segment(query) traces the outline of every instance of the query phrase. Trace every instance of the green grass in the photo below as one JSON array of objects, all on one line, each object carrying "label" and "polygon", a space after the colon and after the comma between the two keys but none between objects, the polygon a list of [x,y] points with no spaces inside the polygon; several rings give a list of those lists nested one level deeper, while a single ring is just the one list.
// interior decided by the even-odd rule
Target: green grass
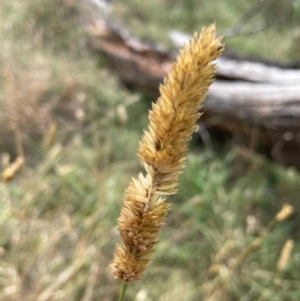
[{"label": "green grass", "polygon": [[[224,33],[230,28],[234,26],[247,11],[258,1],[254,0],[250,1],[246,0],[237,1],[231,0],[224,1],[212,0],[208,2],[203,0],[171,0],[144,2],[133,0],[117,1],[114,6],[114,12],[130,31],[139,36],[148,40],[151,39],[162,43],[171,45],[168,39],[168,34],[170,30],[178,30],[190,34],[201,29],[202,27],[215,21],[219,32]],[[300,10],[299,1],[286,1],[283,3],[277,0],[271,0],[266,2],[249,21],[244,24],[241,29],[241,34],[236,34],[232,37],[225,37],[226,48],[234,50],[241,54],[248,55],[287,62],[293,60],[299,60],[299,22]],[[257,24],[262,22],[266,24],[265,30],[245,35],[242,34]],[[280,18],[285,21],[277,23]]]},{"label": "green grass", "polygon": [[[15,124],[19,129],[26,158],[26,169],[19,172],[11,183],[0,182],[0,299],[5,301],[20,300],[71,300],[80,301],[117,300],[121,290],[121,284],[113,279],[108,265],[112,258],[115,246],[119,239],[116,222],[122,202],[123,192],[132,176],[136,176],[141,169],[136,153],[140,136],[147,123],[149,104],[142,94],[124,88],[99,54],[90,53],[86,44],[87,37],[77,17],[80,12],[72,1],[19,1],[1,1],[0,8],[0,65],[1,73],[0,96],[0,154],[9,153],[12,161],[17,154]],[[293,218],[275,225],[266,236],[261,246],[243,261],[239,269],[232,271],[235,259],[263,230],[275,216],[284,202],[288,202],[299,211],[300,175],[294,168],[285,169],[255,155],[247,156],[232,144],[222,153],[216,153],[193,144],[187,160],[187,166],[181,178],[178,194],[170,199],[172,206],[161,234],[161,240],[142,281],[129,286],[124,300],[206,300],[215,293],[215,300],[233,301],[238,300],[300,300],[299,268],[300,264],[299,219],[297,213]],[[137,2],[115,2],[115,15],[130,20],[127,24],[136,34],[164,42],[167,31],[175,28],[191,32],[215,19],[221,24],[219,30],[229,27],[247,7],[245,2],[212,2],[209,6],[197,1],[153,1],[151,5],[141,2],[132,11],[128,9]],[[287,239],[293,239],[295,244],[285,271],[278,271],[276,263]],[[43,142],[51,122],[56,122],[57,128],[50,147],[44,147]],[[254,45],[265,38],[253,39],[248,44],[260,53]],[[212,272],[212,266],[217,264],[221,267],[219,276]],[[274,39],[283,33],[273,28]],[[240,51],[251,53],[245,45]]]}]

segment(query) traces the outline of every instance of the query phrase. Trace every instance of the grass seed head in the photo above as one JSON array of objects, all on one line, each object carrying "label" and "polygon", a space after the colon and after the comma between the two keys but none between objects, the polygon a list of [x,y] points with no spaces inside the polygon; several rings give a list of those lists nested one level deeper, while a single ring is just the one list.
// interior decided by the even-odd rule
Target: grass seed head
[{"label": "grass seed head", "polygon": [[214,81],[215,66],[212,62],[221,54],[224,48],[220,42],[221,38],[215,38],[215,25],[213,24],[202,31],[200,36],[195,34],[191,41],[182,49],[160,88],[160,96],[157,102],[153,106],[149,114],[149,128],[144,134],[139,146],[138,155],[144,163],[146,175],[140,174],[137,179],[133,179],[128,186],[118,222],[118,228],[120,232],[122,243],[117,246],[111,266],[114,277],[127,283],[140,279],[151,258],[155,246],[158,241],[159,232],[167,214],[169,206],[162,197],[176,193],[180,173],[185,164],[185,156],[188,149],[188,142],[196,128],[196,123],[200,115],[199,110],[210,85]]}]

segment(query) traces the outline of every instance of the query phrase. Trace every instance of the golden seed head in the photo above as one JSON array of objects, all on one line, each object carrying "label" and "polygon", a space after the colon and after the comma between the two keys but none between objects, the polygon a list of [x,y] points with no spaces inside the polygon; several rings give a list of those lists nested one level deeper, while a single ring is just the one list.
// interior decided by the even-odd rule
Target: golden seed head
[{"label": "golden seed head", "polygon": [[137,179],[132,179],[125,193],[125,197],[118,222],[118,227],[121,236],[122,244],[117,246],[111,266],[114,277],[128,283],[140,279],[146,267],[149,263],[155,246],[158,241],[159,232],[167,214],[169,206],[162,197],[176,193],[176,189],[181,171],[185,164],[185,156],[188,149],[188,142],[196,128],[196,123],[200,115],[199,110],[201,104],[205,98],[209,85],[214,81],[215,66],[212,62],[222,53],[224,46],[220,43],[221,39],[215,37],[215,24],[201,31],[200,37],[196,33],[188,45],[183,47],[160,88],[160,96],[157,102],[153,104],[152,109],[149,114],[149,127],[142,138],[138,151],[138,155],[144,163],[146,175],[140,174]]},{"label": "golden seed head", "polygon": [[290,205],[286,203],[284,203],[281,210],[280,211],[276,216],[276,218],[275,216],[276,221],[280,222],[285,220],[289,218],[294,213],[295,209]]},{"label": "golden seed head", "polygon": [[279,259],[277,263],[277,267],[279,271],[282,271],[286,269],[289,263],[291,256],[291,254],[295,244],[293,240],[289,239],[290,240],[287,240],[282,249],[281,252]]},{"label": "golden seed head", "polygon": [[12,181],[16,174],[20,169],[24,163],[24,158],[22,157],[17,157],[15,161],[6,168],[2,173],[2,177],[3,181],[8,182]]}]

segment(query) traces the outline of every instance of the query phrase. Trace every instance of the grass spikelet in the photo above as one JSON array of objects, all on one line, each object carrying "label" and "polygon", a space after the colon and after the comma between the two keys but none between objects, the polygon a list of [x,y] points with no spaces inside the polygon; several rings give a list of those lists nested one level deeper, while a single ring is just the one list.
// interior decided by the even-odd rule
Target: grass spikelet
[{"label": "grass spikelet", "polygon": [[215,38],[215,25],[213,24],[202,31],[199,37],[196,33],[188,45],[183,47],[160,88],[160,96],[157,102],[153,106],[149,114],[149,128],[144,134],[138,150],[138,155],[144,163],[146,175],[140,173],[137,179],[132,179],[125,193],[125,197],[118,222],[118,228],[120,232],[122,243],[117,246],[111,266],[114,277],[127,283],[138,280],[142,277],[144,271],[150,261],[155,246],[158,241],[159,232],[167,214],[169,206],[164,197],[175,194],[179,176],[185,164],[185,156],[188,149],[187,145],[193,132],[197,129],[196,123],[200,115],[199,111],[201,104],[205,98],[208,88],[213,81],[216,67],[212,62],[221,54],[224,48],[220,42],[222,38]]},{"label": "grass spikelet", "polygon": [[275,218],[277,222],[279,222],[283,221],[287,219],[294,213],[295,209],[290,205],[286,203],[284,203],[282,208],[280,212],[277,214]]},{"label": "grass spikelet", "polygon": [[279,271],[284,271],[287,267],[291,257],[291,253],[293,249],[295,244],[293,240],[292,239],[288,239],[284,245],[281,251],[281,253],[279,259],[277,263],[277,267]]},{"label": "grass spikelet", "polygon": [[12,181],[16,174],[22,166],[24,163],[24,158],[22,157],[17,157],[15,161],[6,168],[2,173],[2,177],[3,181],[8,182]]}]

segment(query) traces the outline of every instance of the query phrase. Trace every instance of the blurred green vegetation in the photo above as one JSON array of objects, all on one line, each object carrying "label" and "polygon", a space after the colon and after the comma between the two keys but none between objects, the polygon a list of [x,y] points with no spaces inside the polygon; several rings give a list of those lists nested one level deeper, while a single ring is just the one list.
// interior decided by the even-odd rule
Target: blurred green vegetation
[{"label": "blurred green vegetation", "polygon": [[[287,62],[293,60],[300,60],[299,37],[300,21],[300,4],[299,0],[289,0],[285,1],[277,0],[265,0],[261,1],[253,0],[242,0],[238,1],[230,0],[223,1],[213,0],[208,1],[202,0],[166,0],[162,1],[156,0],[149,2],[145,1],[127,0],[122,1],[114,0],[114,12],[130,31],[143,38],[156,40],[165,44],[170,43],[167,38],[168,34],[171,30],[177,30],[190,34],[196,31],[198,32],[202,27],[215,21],[217,25],[218,32],[225,35],[226,48],[234,50],[241,54],[276,60],[283,62]],[[237,26],[240,31],[232,35],[231,29]],[[264,28],[264,30],[255,30],[257,28]],[[249,34],[253,30],[254,34]],[[253,17],[248,18],[249,14]]]},{"label": "blurred green vegetation", "polygon": [[[136,154],[139,139],[147,123],[149,104],[141,93],[124,88],[100,54],[91,52],[87,46],[88,38],[81,23],[82,6],[73,0],[32,1],[0,1],[0,70],[1,74],[0,93],[0,156],[5,169],[5,153],[9,154],[12,162],[21,151],[25,153],[26,165],[11,183],[0,182],[0,299],[5,301],[18,300],[79,300],[117,300],[122,286],[112,278],[108,265],[119,237],[115,226],[125,189],[130,178],[141,170]],[[300,268],[299,213],[300,175],[294,168],[285,169],[234,145],[228,145],[221,154],[201,147],[194,143],[188,155],[187,166],[181,178],[178,194],[170,199],[172,206],[151,264],[141,282],[130,285],[125,299],[141,301],[160,300],[250,300],[295,301],[300,299]],[[215,20],[220,31],[231,26],[249,6],[250,1],[166,1],[139,2],[127,0],[113,2],[112,13],[135,33],[143,37],[165,42],[168,30],[175,29],[191,32]],[[231,38],[225,43],[243,53],[270,57],[284,61],[292,59],[292,32],[298,28],[299,1],[294,1],[291,22],[272,27],[265,31],[249,36]],[[274,224],[271,229],[265,228],[275,217],[286,201],[298,210],[291,218]],[[276,267],[287,240],[293,240],[294,246],[283,269]],[[238,268],[233,268],[241,253],[256,239],[262,236],[262,243],[242,260]],[[260,17],[271,18],[267,11]]]}]

